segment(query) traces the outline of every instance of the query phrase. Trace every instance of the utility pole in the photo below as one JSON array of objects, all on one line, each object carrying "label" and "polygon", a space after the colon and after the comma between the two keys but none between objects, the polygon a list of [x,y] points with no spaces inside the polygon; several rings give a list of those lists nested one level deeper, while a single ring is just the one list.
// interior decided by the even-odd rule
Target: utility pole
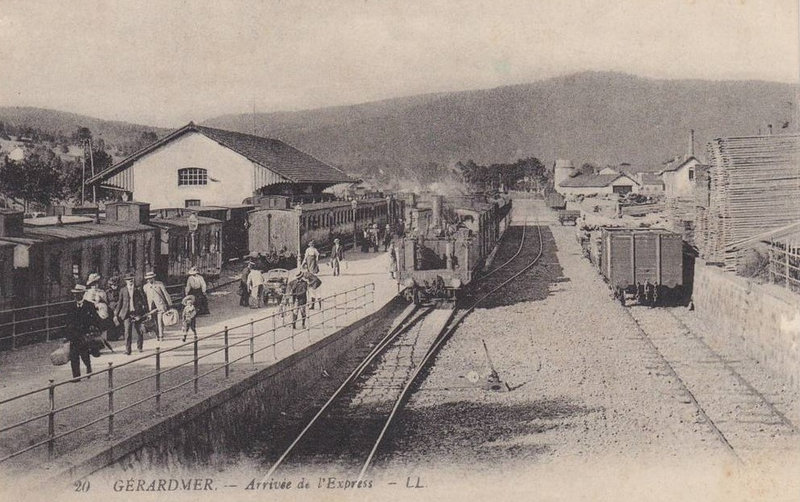
[{"label": "utility pole", "polygon": [[85,159],[86,155],[85,148],[81,157],[82,161],[82,166],[81,189],[81,206],[83,206],[85,201],[85,169],[86,171]]},{"label": "utility pole", "polygon": [[[95,170],[93,160],[93,153],[91,139],[88,139],[87,141],[90,159],[91,174],[93,178],[95,174]],[[92,188],[92,201],[95,205],[97,201],[96,198],[96,183],[93,183]]]}]

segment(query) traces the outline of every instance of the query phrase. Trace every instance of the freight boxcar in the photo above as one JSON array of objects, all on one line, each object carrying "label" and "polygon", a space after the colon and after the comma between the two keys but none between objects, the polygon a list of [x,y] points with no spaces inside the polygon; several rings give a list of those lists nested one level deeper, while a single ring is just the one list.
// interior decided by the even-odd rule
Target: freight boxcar
[{"label": "freight boxcar", "polygon": [[637,229],[607,228],[601,231],[601,245],[598,263],[601,273],[611,288],[615,296],[624,306],[629,298],[633,298],[640,304],[655,305],[679,297],[683,286],[683,243],[680,235],[661,229]]}]

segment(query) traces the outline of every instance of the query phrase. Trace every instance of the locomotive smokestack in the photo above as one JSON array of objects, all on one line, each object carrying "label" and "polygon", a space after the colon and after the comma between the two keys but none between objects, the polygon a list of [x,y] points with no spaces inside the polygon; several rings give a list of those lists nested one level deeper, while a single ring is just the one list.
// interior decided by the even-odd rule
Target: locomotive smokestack
[{"label": "locomotive smokestack", "polygon": [[443,195],[432,195],[432,225],[434,228],[441,227],[442,219],[442,203]]}]

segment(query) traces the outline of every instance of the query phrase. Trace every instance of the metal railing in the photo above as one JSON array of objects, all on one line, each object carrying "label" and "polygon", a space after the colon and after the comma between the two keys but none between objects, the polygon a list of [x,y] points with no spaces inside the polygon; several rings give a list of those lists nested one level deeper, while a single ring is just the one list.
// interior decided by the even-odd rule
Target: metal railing
[{"label": "metal railing", "polygon": [[[292,307],[280,308],[270,315],[199,337],[165,350],[156,347],[155,352],[134,358],[116,366],[109,362],[107,368],[79,377],[57,382],[51,379],[48,385],[0,401],[0,416],[11,424],[0,424],[0,444],[8,446],[0,454],[0,463],[46,446],[49,460],[55,456],[56,441],[95,426],[92,432],[96,435],[100,428],[112,440],[120,413],[151,403],[152,411],[160,415],[164,396],[181,391],[191,385],[192,395],[199,392],[200,380],[221,371],[227,379],[234,364],[245,360],[251,367],[257,364],[257,355],[261,355],[261,363],[273,363],[297,350],[298,338],[303,337],[309,346],[313,341],[313,332],[319,331],[320,339],[357,320],[357,312],[374,304],[374,282],[322,298],[322,308],[307,311],[307,325],[298,329],[293,328]],[[67,385],[91,378],[102,378],[103,374],[107,380],[106,390],[57,407],[57,390]],[[61,413],[86,407],[84,422],[65,430],[59,428],[56,419]],[[42,399],[46,396],[46,402],[40,401],[41,409],[22,402],[27,399]],[[164,367],[164,357],[173,357],[178,364]],[[143,362],[152,363],[154,367],[151,372],[140,367]],[[279,357],[280,344],[291,345],[280,350],[286,353]],[[191,357],[179,362],[187,351],[191,351]],[[302,315],[298,315],[297,324],[301,323]],[[13,432],[22,437],[12,438]]]},{"label": "metal railing", "polygon": [[767,268],[768,268],[769,281],[774,284],[779,284],[792,291],[796,292],[800,292],[800,242],[788,241],[772,241],[769,248]]},{"label": "metal railing", "polygon": [[[28,306],[0,311],[0,350],[13,350],[19,347],[39,342],[46,342],[63,337],[62,332],[65,325],[65,320],[67,309],[72,300]],[[178,304],[183,296],[184,284],[166,286],[172,298],[174,304]],[[238,279],[209,285],[208,291],[211,292],[237,282]]]}]

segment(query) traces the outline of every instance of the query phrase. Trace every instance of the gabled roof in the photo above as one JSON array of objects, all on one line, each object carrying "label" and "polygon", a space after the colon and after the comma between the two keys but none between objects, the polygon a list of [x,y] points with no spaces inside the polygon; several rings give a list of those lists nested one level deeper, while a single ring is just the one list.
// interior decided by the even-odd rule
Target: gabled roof
[{"label": "gabled roof", "polygon": [[623,174],[590,175],[582,174],[577,176],[569,178],[561,182],[559,186],[563,187],[586,188],[602,188],[611,184],[620,178],[624,177],[630,179],[633,183],[638,184],[635,180]]},{"label": "gabled roof", "polygon": [[676,171],[681,168],[692,160],[693,160],[699,163],[699,160],[695,156],[681,157],[676,158],[669,162],[668,162],[666,166],[661,172],[667,172]]},{"label": "gabled roof", "polygon": [[322,183],[331,184],[356,182],[357,180],[346,175],[343,171],[327,164],[278,140],[236,132],[196,125],[191,123],[171,133],[160,140],[145,147],[118,163],[88,179],[87,183],[92,184],[103,181],[131,166],[139,158],[184,135],[191,132],[199,133],[227,148],[234,151],[261,166],[272,171],[293,183]]}]

